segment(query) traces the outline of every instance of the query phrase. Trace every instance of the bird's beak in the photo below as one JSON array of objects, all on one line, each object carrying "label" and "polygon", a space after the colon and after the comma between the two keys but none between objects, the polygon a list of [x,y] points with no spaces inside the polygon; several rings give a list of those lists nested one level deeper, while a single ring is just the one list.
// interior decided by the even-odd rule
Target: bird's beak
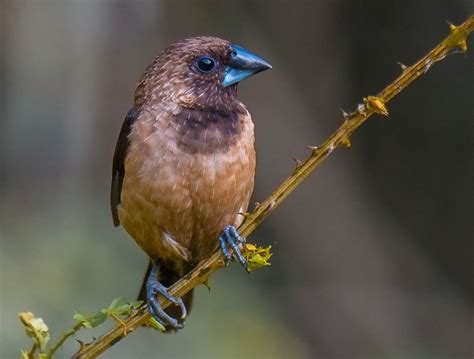
[{"label": "bird's beak", "polygon": [[223,82],[223,85],[226,87],[239,82],[244,79],[262,71],[273,68],[267,61],[266,61],[260,57],[237,45],[232,45],[233,50],[231,59],[225,71]]}]

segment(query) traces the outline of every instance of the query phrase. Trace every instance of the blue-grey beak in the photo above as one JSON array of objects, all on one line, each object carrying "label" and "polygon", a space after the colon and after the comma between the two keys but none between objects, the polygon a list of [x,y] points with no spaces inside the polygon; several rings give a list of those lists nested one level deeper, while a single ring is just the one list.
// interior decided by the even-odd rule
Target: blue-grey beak
[{"label": "blue-grey beak", "polygon": [[232,45],[233,52],[232,57],[225,71],[223,82],[223,85],[226,87],[239,82],[244,79],[255,74],[271,68],[273,67],[266,61],[260,57],[237,45]]}]

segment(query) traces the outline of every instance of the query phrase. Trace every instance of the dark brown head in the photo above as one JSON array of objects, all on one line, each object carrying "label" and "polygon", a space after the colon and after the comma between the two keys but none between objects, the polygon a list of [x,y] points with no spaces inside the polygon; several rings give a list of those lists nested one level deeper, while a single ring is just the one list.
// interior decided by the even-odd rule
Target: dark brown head
[{"label": "dark brown head", "polygon": [[183,40],[171,45],[160,54],[147,69],[137,89],[135,96],[136,105],[140,107],[145,103],[152,103],[157,101],[192,109],[208,111],[230,111],[236,104],[236,90],[237,84],[240,80],[272,67],[266,61],[242,48],[232,44],[228,41],[215,37],[206,37],[202,36]]}]

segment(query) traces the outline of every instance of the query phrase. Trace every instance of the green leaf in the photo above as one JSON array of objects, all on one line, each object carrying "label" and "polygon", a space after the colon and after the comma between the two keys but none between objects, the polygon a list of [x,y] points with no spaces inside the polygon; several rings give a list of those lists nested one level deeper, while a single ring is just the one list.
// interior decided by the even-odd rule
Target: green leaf
[{"label": "green leaf", "polygon": [[138,309],[143,303],[143,301],[139,300],[138,301],[134,301],[130,302],[130,304],[133,308],[134,309]]},{"label": "green leaf", "polygon": [[156,330],[161,332],[165,332],[166,330],[166,328],[155,319],[152,316],[148,321],[148,325],[152,328]]},{"label": "green leaf", "polygon": [[79,312],[75,312],[73,319],[79,323],[83,323],[87,321],[88,321],[87,315],[84,314]]},{"label": "green leaf", "polygon": [[98,326],[105,322],[107,318],[107,313],[103,310],[102,310],[92,315],[89,315],[78,312],[76,312],[73,318],[75,320],[80,323],[85,327],[89,328],[93,328]]},{"label": "green leaf", "polygon": [[[130,314],[132,309],[131,305],[127,303],[115,309],[115,312],[112,314],[120,315]],[[111,314],[113,313],[109,313]]]},{"label": "green leaf", "polygon": [[140,307],[143,303],[143,301],[135,301],[128,303],[126,302],[124,298],[120,297],[116,298],[106,310],[108,315],[113,315],[118,316],[123,315],[127,315],[131,314],[133,309],[136,309]]},{"label": "green leaf", "polygon": [[90,323],[92,327],[96,327],[104,323],[107,318],[107,314],[100,311],[92,316],[90,320]]},{"label": "green leaf", "polygon": [[118,297],[114,299],[107,309],[109,310],[107,311],[113,312],[118,308],[123,306],[127,304],[126,300],[122,297]]}]

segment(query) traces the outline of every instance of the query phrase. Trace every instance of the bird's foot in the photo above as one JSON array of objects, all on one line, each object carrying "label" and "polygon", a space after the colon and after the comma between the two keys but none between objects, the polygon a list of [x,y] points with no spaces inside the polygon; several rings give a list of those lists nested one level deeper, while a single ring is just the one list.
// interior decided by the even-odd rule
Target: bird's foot
[{"label": "bird's foot", "polygon": [[[147,293],[147,306],[150,313],[160,324],[177,329],[181,329],[185,326],[183,321],[187,315],[187,310],[181,298],[175,297],[168,293],[168,288],[163,285],[158,281],[157,276],[160,267],[159,263],[155,263],[146,283]],[[157,294],[160,294],[173,304],[180,307],[182,315],[181,316],[180,321],[172,317],[166,313],[158,301]]]},{"label": "bird's foot", "polygon": [[227,261],[232,260],[232,255],[227,247],[230,246],[232,250],[234,256],[244,268],[249,273],[247,261],[241,252],[239,245],[243,245],[245,243],[245,239],[241,236],[239,234],[235,226],[227,225],[219,238],[220,242],[221,249]]}]

